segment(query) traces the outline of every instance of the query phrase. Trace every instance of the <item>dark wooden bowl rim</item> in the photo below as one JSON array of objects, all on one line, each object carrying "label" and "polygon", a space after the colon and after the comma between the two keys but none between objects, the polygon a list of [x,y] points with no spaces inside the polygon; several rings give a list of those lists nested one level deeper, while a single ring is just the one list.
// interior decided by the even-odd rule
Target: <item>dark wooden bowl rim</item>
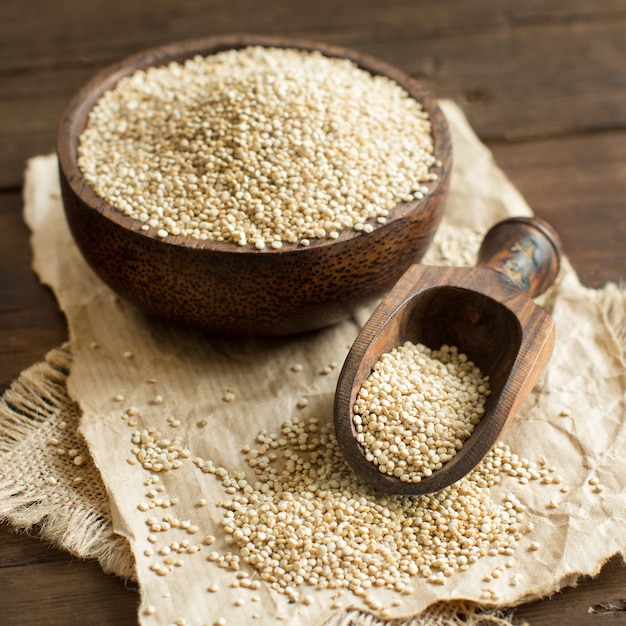
[{"label": "dark wooden bowl rim", "polygon": [[[86,125],[89,112],[105,91],[112,89],[121,78],[136,71],[153,66],[162,66],[173,61],[182,62],[197,55],[206,56],[230,49],[239,49],[254,45],[317,51],[326,56],[350,59],[363,69],[375,75],[384,75],[398,83],[415,99],[421,103],[431,119],[435,156],[442,164],[431,169],[439,178],[429,185],[429,194],[437,190],[445,172],[449,171],[451,161],[449,130],[445,119],[431,91],[423,84],[402,71],[385,62],[363,53],[339,46],[305,40],[242,34],[194,39],[169,44],[138,53],[102,70],[80,89],[70,102],[60,122],[57,140],[57,151],[61,171],[76,195],[82,199],[86,208],[96,211],[120,226],[146,237],[157,239],[156,228],[141,230],[142,222],[126,216],[97,195],[84,177],[77,164],[78,140]],[[312,239],[309,246],[286,243],[279,249],[269,247],[259,250],[250,244],[242,247],[234,243],[200,239],[179,235],[170,235],[162,239],[164,243],[196,249],[207,249],[232,253],[277,254],[310,250],[331,245],[363,234],[351,229],[343,229],[337,239]],[[378,231],[395,220],[404,218],[419,208],[420,200],[398,204],[391,212],[385,225],[374,224]]]}]

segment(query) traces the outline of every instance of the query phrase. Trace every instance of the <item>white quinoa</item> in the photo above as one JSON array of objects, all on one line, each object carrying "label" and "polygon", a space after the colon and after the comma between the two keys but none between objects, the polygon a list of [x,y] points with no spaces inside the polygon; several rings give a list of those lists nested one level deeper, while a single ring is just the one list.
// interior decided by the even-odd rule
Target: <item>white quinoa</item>
[{"label": "white quinoa", "polygon": [[357,434],[356,439],[364,449],[366,459],[376,465],[381,473],[394,476],[405,482],[419,482],[439,469],[456,455],[483,416],[486,399],[490,393],[488,380],[474,364],[454,346],[443,345],[440,350],[432,350],[424,345],[406,342],[378,358],[370,375],[359,390],[352,417]]},{"label": "white quinoa", "polygon": [[[177,437],[172,440],[165,438],[154,428],[150,428],[136,431],[132,434],[132,442],[134,446],[131,451],[135,458],[144,468],[153,472],[158,472],[179,469],[182,465],[182,460],[189,457],[190,451],[182,446],[181,440]],[[156,490],[154,494],[156,497]]]},{"label": "white quinoa", "polygon": [[94,105],[79,141],[77,164],[96,193],[121,212],[143,223],[143,230],[153,229],[157,236],[179,235],[253,246],[279,248],[285,243],[305,245],[312,239],[337,238],[346,228],[369,232],[399,203],[422,198],[436,175],[430,171],[435,162],[431,124],[420,104],[395,82],[359,69],[353,62],[304,51],[253,46],[136,72],[123,78]]},{"label": "white quinoa", "polygon": [[[531,463],[522,460],[503,444],[498,444],[470,474],[453,485],[434,494],[411,497],[382,497],[361,482],[346,464],[331,427],[321,426],[313,419],[285,421],[279,433],[260,432],[256,440],[257,445],[246,454],[247,463],[256,476],[251,481],[243,471],[216,468],[212,462],[196,458],[193,463],[204,472],[214,474],[231,493],[230,499],[218,503],[224,510],[222,525],[228,543],[237,547],[242,560],[257,570],[258,576],[280,592],[297,599],[303,584],[319,588],[346,588],[368,601],[374,601],[369,593],[376,587],[392,589],[400,593],[413,593],[412,578],[421,577],[440,585],[456,571],[464,571],[486,555],[512,555],[525,530],[522,520],[524,505],[511,493],[502,494],[500,503],[495,501],[490,488],[507,475],[518,481],[538,479],[539,475]],[[227,558],[215,552],[214,559],[218,564]]]}]

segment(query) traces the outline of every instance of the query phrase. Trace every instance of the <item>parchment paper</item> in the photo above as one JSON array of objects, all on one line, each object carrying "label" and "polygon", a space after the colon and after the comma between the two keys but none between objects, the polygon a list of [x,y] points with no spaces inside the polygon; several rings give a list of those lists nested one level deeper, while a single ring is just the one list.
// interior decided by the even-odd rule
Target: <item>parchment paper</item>
[{"label": "parchment paper", "polygon": [[[304,591],[313,595],[313,604],[292,603],[263,583],[257,592],[259,603],[231,585],[235,574],[205,560],[209,548],[179,557],[183,562],[165,577],[149,569],[154,560],[144,552],[175,540],[198,544],[207,534],[217,537],[212,549],[228,552],[219,524],[222,513],[215,504],[226,497],[220,484],[193,464],[194,457],[210,458],[229,469],[246,467],[239,450],[262,428],[277,430],[284,419],[300,415],[332,420],[332,400],[339,368],[368,311],[356,311],[353,318],[335,327],[303,337],[272,340],[210,340],[196,332],[178,329],[150,318],[112,294],[86,266],[71,239],[63,217],[53,156],[31,160],[24,213],[32,230],[36,271],[53,289],[68,320],[73,364],[67,387],[82,409],[81,429],[108,491],[115,530],[128,539],[135,558],[142,599],[140,613],[141,624],[211,624],[220,616],[230,623],[268,623],[277,617],[291,624],[320,624],[349,607],[365,608],[358,598],[345,594],[342,609],[332,609],[334,591]],[[622,335],[617,330],[626,310],[625,296],[612,286],[599,292],[583,288],[565,259],[559,281],[543,300],[557,321],[557,347],[546,372],[504,438],[514,451],[534,461],[542,456],[555,467],[570,491],[563,493],[558,485],[516,485],[512,480],[492,489],[494,499],[511,490],[528,506],[525,516],[535,527],[519,544],[513,569],[504,570],[504,557],[485,557],[465,572],[457,572],[441,587],[416,578],[411,596],[380,592],[388,607],[392,597],[402,602],[389,610],[393,616],[414,615],[438,599],[465,598],[483,602],[485,586],[495,591],[498,605],[510,605],[551,592],[582,574],[594,574],[604,561],[626,546],[625,503],[626,386]],[[426,261],[447,264],[471,263],[482,233],[493,223],[508,215],[528,215],[532,211],[494,163],[488,150],[477,140],[459,109],[449,101],[441,103],[452,130],[455,160],[444,225]],[[133,431],[151,427],[181,441],[189,451],[180,468],[161,473],[159,483],[149,483],[150,472],[130,463]],[[191,536],[179,527],[158,533],[157,544],[150,544],[147,518],[170,514],[200,528]],[[141,511],[138,505],[161,498],[172,506]],[[487,585],[482,578],[500,564],[505,574]],[[528,551],[529,541],[540,542],[541,550]],[[219,593],[207,592],[210,583],[219,583]],[[296,405],[303,396],[310,402],[304,409]],[[587,482],[596,476],[603,491]],[[514,573],[521,577],[516,585],[511,584]],[[150,489],[163,489],[150,499]],[[245,596],[243,607],[234,603]]]}]

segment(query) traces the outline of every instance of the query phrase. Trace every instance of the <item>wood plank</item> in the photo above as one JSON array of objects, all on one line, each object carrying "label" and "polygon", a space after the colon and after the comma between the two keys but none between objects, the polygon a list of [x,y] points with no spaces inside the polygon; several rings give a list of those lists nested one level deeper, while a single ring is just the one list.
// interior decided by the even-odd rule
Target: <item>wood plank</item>
[{"label": "wood plank", "polygon": [[403,0],[391,7],[369,0],[358,11],[329,0],[312,3],[305,2],[260,4],[247,0],[234,0],[230,3],[192,1],[181,6],[168,0],[157,0],[148,11],[143,3],[120,3],[65,1],[66,9],[60,21],[58,7],[44,0],[30,0],[30,11],[25,13],[21,0],[10,0],[0,4],[0,84],[6,96],[0,99],[0,188],[19,187],[26,158],[53,149],[57,122],[71,95],[100,67],[140,49],[181,38],[242,31],[298,35],[348,45],[376,55],[429,82],[440,96],[452,97],[465,107],[472,123],[482,138],[525,137],[601,128],[626,126],[626,10],[622,1],[608,0],[574,6],[565,0],[528,7],[523,3],[483,0],[472,4],[449,0],[429,5],[426,16],[422,4]]},{"label": "wood plank", "polygon": [[611,128],[623,128],[626,124],[626,39],[626,17],[609,22],[592,22],[581,24],[539,24],[531,26],[508,25],[498,31],[461,33],[454,36],[422,40],[417,38],[396,41],[392,46],[375,42],[368,45],[369,51],[397,65],[431,85],[439,96],[454,99],[466,110],[469,120],[482,139],[519,139]]},{"label": "wood plank", "polygon": [[606,626],[626,623],[626,595],[625,590],[626,568],[621,557],[617,556],[608,561],[597,578],[587,577],[580,580],[575,588],[569,588],[555,595],[551,599],[534,602],[517,608],[514,612],[514,622],[519,625],[526,624],[533,626],[552,626],[557,623],[567,626]]},{"label": "wood plank", "polygon": [[33,564],[38,564],[59,561],[67,562],[72,559],[64,552],[56,550],[51,550],[49,545],[38,538],[36,531],[27,532],[13,529],[5,522],[0,522],[0,569]]},{"label": "wood plank", "polygon": [[[138,595],[135,586],[124,582],[116,577],[104,574],[96,562],[78,560],[43,543],[34,537],[20,536],[7,529],[6,525],[0,525],[0,588],[2,592],[2,611],[0,623],[14,626],[31,626],[35,624],[62,624],[66,626],[90,626],[115,624],[121,626],[137,624]],[[14,540],[19,536],[19,543]]]},{"label": "wood plank", "polygon": [[418,39],[503,30],[512,27],[531,27],[543,24],[583,24],[618,21],[626,17],[626,8],[621,0],[601,0],[573,3],[569,0],[534,0],[522,3],[511,0],[476,0],[470,3],[454,0],[442,0],[427,5],[409,0],[395,0],[392,5],[374,0],[361,0],[356,11],[350,2],[338,3],[333,0],[319,0],[315,3],[299,0],[287,3],[259,3],[254,0],[232,0],[227,4],[219,0],[188,0],[183,4],[165,0],[155,0],[151,2],[111,3],[106,0],[92,0],[88,4],[77,0],[64,0],[62,8],[45,0],[30,0],[26,6],[21,0],[5,0],[0,6],[0,28],[4,31],[3,46],[0,50],[0,67],[12,70],[111,60],[139,49],[176,38],[244,31],[299,36],[341,37],[343,41],[380,42],[411,38]]},{"label": "wood plank", "polygon": [[29,245],[29,232],[21,217],[22,198],[19,192],[1,192],[0,197],[0,228],[2,247],[0,258],[0,329],[2,339],[0,343],[0,391],[4,390],[25,368],[41,360],[48,350],[61,344],[67,337],[65,318],[59,310],[52,292],[42,286],[31,268],[31,253]]},{"label": "wood plank", "polygon": [[522,143],[498,143],[490,145],[497,163],[507,174],[537,214],[551,222],[561,236],[566,254],[578,272],[582,282],[588,286],[598,288],[608,281],[626,283],[626,143],[626,131],[608,132]]}]

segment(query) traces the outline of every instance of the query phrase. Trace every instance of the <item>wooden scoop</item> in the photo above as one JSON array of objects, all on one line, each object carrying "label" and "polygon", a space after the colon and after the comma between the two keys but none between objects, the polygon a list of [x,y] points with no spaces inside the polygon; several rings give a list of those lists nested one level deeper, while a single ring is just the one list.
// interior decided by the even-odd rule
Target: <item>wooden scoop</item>
[{"label": "wooden scoop", "polygon": [[[555,338],[555,325],[549,314],[530,299],[544,291],[553,283],[559,271],[561,243],[552,227],[538,218],[516,217],[499,222],[488,231],[480,248],[477,267],[458,268],[412,265],[385,297],[360,332],[350,350],[340,374],[335,396],[334,420],[337,439],[347,461],[356,473],[375,488],[389,494],[422,494],[436,491],[454,483],[474,468],[490,450],[533,387],[550,358]],[[444,344],[453,345],[468,356],[490,379],[491,394],[487,401],[483,417],[457,454],[441,468],[419,482],[407,482],[380,472],[375,464],[365,459],[365,450],[357,441],[352,416],[357,394],[379,357],[407,341],[423,344],[437,350]]]}]

